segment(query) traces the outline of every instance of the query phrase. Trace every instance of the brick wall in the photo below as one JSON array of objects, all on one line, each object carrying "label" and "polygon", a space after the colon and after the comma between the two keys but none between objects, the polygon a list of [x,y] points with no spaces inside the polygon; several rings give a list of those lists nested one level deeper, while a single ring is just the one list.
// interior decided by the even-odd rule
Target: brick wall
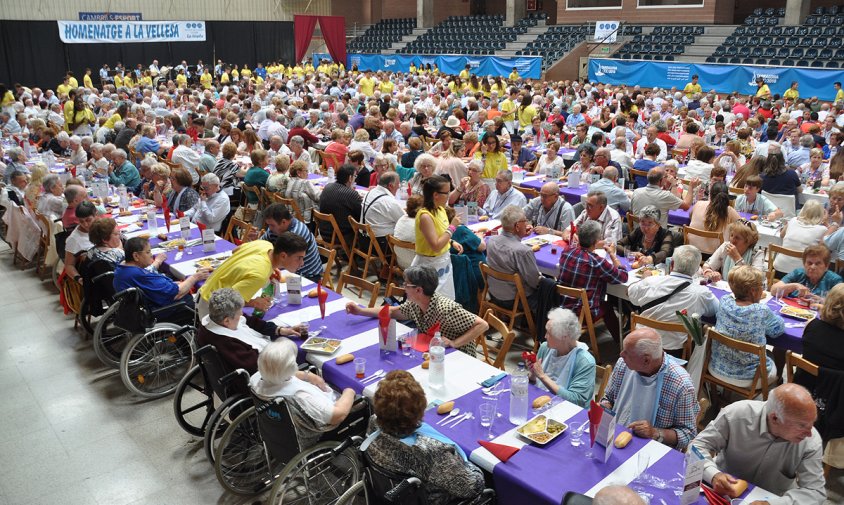
[{"label": "brick wall", "polygon": [[557,24],[571,24],[591,22],[602,20],[618,20],[638,24],[732,24],[735,8],[735,0],[704,0],[703,7],[687,8],[637,8],[638,0],[623,0],[622,9],[614,9],[586,10],[580,9],[568,11],[564,0],[559,0],[557,8]]}]

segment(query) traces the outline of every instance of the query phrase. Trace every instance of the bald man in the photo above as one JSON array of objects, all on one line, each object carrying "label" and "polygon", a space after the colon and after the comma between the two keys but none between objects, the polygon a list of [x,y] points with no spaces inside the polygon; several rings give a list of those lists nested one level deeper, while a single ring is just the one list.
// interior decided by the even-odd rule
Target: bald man
[{"label": "bald man", "polygon": [[751,505],[820,505],[826,498],[822,464],[822,443],[820,435],[813,427],[817,417],[816,406],[809,392],[801,386],[794,384],[783,384],[770,392],[767,401],[744,400],[736,402],[722,409],[717,418],[691,442],[706,456],[703,478],[720,494],[737,497],[732,487],[737,478],[743,479],[777,495],[767,501],[756,501]]},{"label": "bald man", "polygon": [[570,222],[575,218],[572,206],[560,197],[558,185],[553,182],[546,182],[540,189],[539,198],[532,199],[524,208],[525,215],[534,227],[534,231],[538,234],[550,234],[562,236],[562,230],[568,229]]},{"label": "bald man", "polygon": [[593,505],[645,505],[645,503],[638,494],[627,486],[617,485],[608,486],[598,491],[593,499]]},{"label": "bald man", "polygon": [[696,419],[699,409],[693,384],[688,373],[683,367],[682,362],[664,352],[660,335],[650,328],[642,328],[633,331],[624,340],[621,355],[614,368],[609,385],[602,400],[603,405],[616,411],[617,422],[630,428],[636,436],[652,439],[683,451],[697,433]]}]

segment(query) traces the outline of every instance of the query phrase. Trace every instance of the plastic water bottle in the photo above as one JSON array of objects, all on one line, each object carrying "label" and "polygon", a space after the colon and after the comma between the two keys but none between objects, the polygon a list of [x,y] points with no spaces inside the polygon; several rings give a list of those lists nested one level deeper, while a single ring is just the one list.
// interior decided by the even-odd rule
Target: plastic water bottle
[{"label": "plastic water bottle", "polygon": [[336,178],[334,168],[328,168],[327,173],[328,181],[331,182],[335,182]]},{"label": "plastic water bottle", "polygon": [[129,206],[129,200],[126,187],[122,184],[118,187],[119,203],[119,207],[121,211],[125,211]]},{"label": "plastic water bottle", "polygon": [[523,424],[527,421],[528,405],[528,373],[523,362],[519,362],[518,369],[511,375],[510,396],[510,404],[509,419],[512,424],[517,425]]},{"label": "plastic water bottle", "polygon": [[158,228],[155,207],[151,205],[148,208],[146,213],[148,225],[148,229],[151,234],[158,235]]},{"label": "plastic water bottle", "polygon": [[444,363],[445,357],[445,349],[443,340],[438,330],[430,341],[429,350],[430,357],[429,376],[429,386],[435,390],[440,390],[444,388],[445,382],[445,367]]}]

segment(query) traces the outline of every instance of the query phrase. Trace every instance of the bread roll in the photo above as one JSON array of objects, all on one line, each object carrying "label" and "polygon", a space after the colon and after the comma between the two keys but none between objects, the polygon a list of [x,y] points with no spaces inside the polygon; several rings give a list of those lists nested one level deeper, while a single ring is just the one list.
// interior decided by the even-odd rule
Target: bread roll
[{"label": "bread roll", "polygon": [[337,357],[336,360],[336,364],[341,365],[350,362],[354,360],[354,355],[350,353],[348,353]]},{"label": "bread roll", "polygon": [[627,431],[623,431],[615,438],[614,445],[616,448],[621,449],[625,447],[629,444],[632,439],[632,434]]},{"label": "bread roll", "polygon": [[548,395],[543,395],[533,400],[532,405],[533,409],[536,409],[540,408],[546,404],[551,401],[551,397]]},{"label": "bread roll", "polygon": [[443,403],[437,407],[437,413],[441,415],[447,414],[453,410],[454,406],[454,401],[449,401]]}]

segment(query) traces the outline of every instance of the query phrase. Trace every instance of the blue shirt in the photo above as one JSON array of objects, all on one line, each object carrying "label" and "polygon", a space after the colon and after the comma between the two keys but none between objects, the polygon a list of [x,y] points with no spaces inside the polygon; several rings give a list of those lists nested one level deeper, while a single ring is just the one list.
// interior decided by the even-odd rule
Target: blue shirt
[{"label": "blue shirt", "polygon": [[[823,296],[836,285],[844,281],[840,275],[828,269],[816,285],[812,284],[806,275],[804,268],[801,267],[794,270],[781,279],[783,283],[799,283],[809,288],[812,294]],[[788,295],[791,296],[797,296],[797,290]]]},{"label": "blue shirt", "polygon": [[175,303],[175,298],[179,289],[176,283],[160,273],[143,269],[139,267],[123,264],[119,264],[115,267],[113,284],[117,293],[132,287],[139,288],[144,294],[151,309],[154,309]]},{"label": "blue shirt", "polygon": [[[716,317],[716,330],[725,335],[735,339],[756,344],[766,344],[766,337],[776,337],[783,333],[785,329],[783,319],[769,308],[767,304],[757,303],[745,306],[738,306],[733,294],[722,297]],[[753,378],[759,362],[758,356],[726,347],[718,342],[712,342],[712,357],[709,365],[711,370],[721,375],[734,379],[747,380]],[[775,370],[775,366],[772,358],[768,356],[766,367],[768,371]]]},{"label": "blue shirt", "polygon": [[786,164],[791,167],[798,167],[810,161],[810,148],[803,147],[801,146],[800,148],[789,152],[786,160]]},{"label": "blue shirt", "polygon": [[526,163],[528,163],[535,160],[536,158],[535,154],[531,151],[527,149],[522,148],[519,153],[518,158],[512,161],[512,149],[510,153],[512,162],[516,165],[520,167],[524,167]]},{"label": "blue shirt", "polygon": [[142,136],[137,142],[135,146],[135,151],[140,154],[151,153],[155,153],[157,154],[160,149],[160,145],[158,141],[152,138]]},{"label": "blue shirt", "polygon": [[138,170],[132,163],[127,160],[119,167],[114,169],[113,171],[109,176],[109,182],[115,185],[123,185],[129,188],[136,188],[140,184],[141,180]]},{"label": "blue shirt", "polygon": [[840,228],[830,235],[824,238],[824,242],[833,254],[833,260],[838,259],[844,259],[844,228]]},{"label": "blue shirt", "polygon": [[[314,236],[307,227],[306,225],[294,217],[291,219],[288,231],[304,238],[307,243],[306,253],[303,266],[296,273],[305,277],[313,279],[321,277],[324,269]],[[274,242],[277,236],[268,230],[263,235],[260,239],[275,243]]]},{"label": "blue shirt", "polygon": [[[639,159],[634,162],[633,168],[637,170],[648,171],[653,168],[662,164],[659,162],[647,159]],[[637,188],[644,187],[648,185],[647,178],[642,176],[636,176],[635,179]]]}]

